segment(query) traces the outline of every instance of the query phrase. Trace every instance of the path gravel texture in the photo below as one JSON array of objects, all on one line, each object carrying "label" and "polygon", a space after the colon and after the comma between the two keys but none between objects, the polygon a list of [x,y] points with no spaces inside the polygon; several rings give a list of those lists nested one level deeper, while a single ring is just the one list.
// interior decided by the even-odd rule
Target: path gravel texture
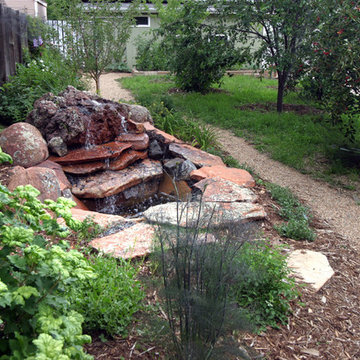
[{"label": "path gravel texture", "polygon": [[[328,223],[332,230],[346,238],[359,252],[360,248],[360,206],[356,204],[352,193],[346,190],[333,188],[323,182],[312,179],[310,176],[302,174],[295,170],[289,167],[269,158],[266,154],[261,153],[243,139],[235,136],[229,130],[217,129],[218,139],[226,151],[237,160],[250,166],[263,180],[268,181],[287,187],[309,207],[311,208],[316,217]],[[117,100],[121,98],[125,100],[134,100],[132,95],[128,90],[120,88],[120,83],[114,80],[125,76],[131,76],[131,74],[108,73],[101,77],[101,96],[105,98]]]}]

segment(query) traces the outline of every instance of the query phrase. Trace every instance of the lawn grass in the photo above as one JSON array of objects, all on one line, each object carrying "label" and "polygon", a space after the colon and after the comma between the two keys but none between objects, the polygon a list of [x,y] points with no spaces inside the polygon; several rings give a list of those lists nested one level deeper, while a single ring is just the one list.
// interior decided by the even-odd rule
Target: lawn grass
[{"label": "lawn grass", "polygon": [[[350,179],[355,180],[358,176],[360,170],[344,166],[337,156],[337,148],[344,145],[344,139],[339,131],[331,126],[324,120],[325,114],[321,113],[306,115],[300,115],[293,112],[284,112],[280,114],[274,111],[243,110],[239,108],[244,105],[258,103],[276,103],[276,92],[277,81],[273,79],[260,79],[249,76],[242,76],[224,77],[221,89],[204,95],[197,93],[169,93],[169,89],[174,88],[174,83],[170,76],[137,76],[135,77],[121,79],[122,85],[133,92],[138,102],[145,106],[149,106],[155,102],[163,101],[166,106],[187,117],[233,131],[235,135],[246,138],[258,149],[269,154],[272,158],[290,166],[304,173],[308,173],[331,182],[335,180],[334,174],[348,174]],[[289,93],[284,100],[284,104],[296,104],[315,105],[305,102],[297,93]]]}]

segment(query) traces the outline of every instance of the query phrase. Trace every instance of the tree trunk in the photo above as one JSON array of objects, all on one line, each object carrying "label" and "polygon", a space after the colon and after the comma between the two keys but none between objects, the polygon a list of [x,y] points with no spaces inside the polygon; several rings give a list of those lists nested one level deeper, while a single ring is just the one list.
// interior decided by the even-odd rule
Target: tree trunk
[{"label": "tree trunk", "polygon": [[280,113],[282,112],[283,108],[283,99],[286,81],[286,74],[283,72],[278,71],[278,84],[277,103],[277,112]]},{"label": "tree trunk", "polygon": [[96,94],[100,96],[100,75],[96,75],[95,79],[96,89]]}]

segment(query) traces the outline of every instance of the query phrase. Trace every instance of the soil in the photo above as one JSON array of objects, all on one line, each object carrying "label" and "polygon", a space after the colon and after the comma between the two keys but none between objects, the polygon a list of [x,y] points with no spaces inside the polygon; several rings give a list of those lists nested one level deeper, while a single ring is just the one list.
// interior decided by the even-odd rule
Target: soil
[{"label": "soil", "polygon": [[[308,249],[321,252],[326,255],[335,272],[334,276],[316,294],[308,287],[302,287],[300,302],[292,303],[292,314],[287,325],[278,329],[269,329],[260,335],[246,334],[242,336],[242,342],[262,356],[253,358],[265,358],[269,360],[330,359],[360,359],[360,259],[359,255],[360,235],[360,207],[355,202],[353,193],[342,189],[334,189],[327,184],[313,179],[269,158],[267,155],[260,153],[244,140],[235,136],[229,131],[217,129],[219,141],[228,152],[241,163],[245,163],[254,169],[261,179],[289,187],[305,204],[311,208],[314,215],[313,226],[317,234],[317,239],[311,243],[280,238],[272,226],[281,221],[276,211],[277,206],[272,200],[263,186],[257,185],[255,190],[268,215],[266,220],[262,225],[263,235],[275,244],[284,243],[291,249]],[[116,338],[102,342],[100,334],[93,334],[93,342],[85,348],[97,359],[157,359],[172,358],[166,346],[167,342],[157,338],[148,340],[134,329],[146,323],[146,313],[139,313],[138,323],[134,322],[127,338]],[[108,98],[132,98],[128,90],[120,89],[119,83],[114,81],[120,74],[107,74],[102,77],[102,96]],[[155,304],[157,300],[156,293],[147,289],[147,300],[149,304]],[[142,275],[150,277],[149,270],[145,263]],[[5,166],[0,173],[0,177],[6,182]]]}]

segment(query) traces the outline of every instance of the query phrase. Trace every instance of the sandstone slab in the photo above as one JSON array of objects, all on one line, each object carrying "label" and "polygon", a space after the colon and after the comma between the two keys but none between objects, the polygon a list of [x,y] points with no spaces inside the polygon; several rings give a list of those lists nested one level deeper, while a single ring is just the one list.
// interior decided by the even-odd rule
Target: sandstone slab
[{"label": "sandstone slab", "polygon": [[257,197],[253,191],[246,187],[241,186],[232,182],[228,180],[223,179],[219,177],[212,178],[208,178],[204,179],[199,182],[195,183],[194,186],[202,191],[202,201],[209,202],[207,201],[224,202],[249,202],[253,203],[257,201]]},{"label": "sandstone slab", "polygon": [[191,197],[191,189],[186,182],[182,180],[178,181],[173,179],[172,177],[167,174],[165,174],[159,187],[159,193],[164,193],[168,195],[172,195],[175,199],[178,199],[182,201],[186,201],[190,199]]},{"label": "sandstone slab", "polygon": [[200,202],[180,203],[172,202],[155,206],[148,209],[144,212],[144,216],[148,221],[161,224],[178,225],[182,227],[194,227],[198,222],[198,218],[200,218],[199,225],[202,228],[206,228],[209,224],[214,227],[237,224],[252,221],[264,219],[266,215],[264,208],[260,205],[249,203],[235,203],[203,202],[200,206]]},{"label": "sandstone slab", "polygon": [[161,177],[163,173],[162,167],[160,162],[147,159],[120,171],[106,171],[86,177],[80,178],[72,189],[73,194],[81,198],[102,198],[114,195],[134,186],[152,179]]},{"label": "sandstone slab", "polygon": [[147,152],[145,151],[126,150],[118,157],[113,159],[101,161],[93,161],[88,163],[68,165],[63,165],[62,169],[64,172],[76,175],[81,175],[90,174],[102,170],[121,170],[125,168],[133,163],[138,160],[147,158]]},{"label": "sandstone slab", "polygon": [[2,131],[0,135],[0,146],[4,152],[10,155],[13,159],[14,165],[18,165],[27,168],[38,164],[46,160],[49,155],[47,144],[37,128],[29,124],[20,122],[10,126]]},{"label": "sandstone slab", "polygon": [[185,159],[190,161],[197,166],[201,167],[208,166],[208,167],[215,166],[221,166],[226,167],[220,157],[213,155],[201,150],[194,147],[188,144],[171,143],[169,146],[169,151],[175,156],[181,157]]},{"label": "sandstone slab", "polygon": [[13,191],[17,186],[30,184],[31,185],[40,191],[40,195],[38,197],[39,200],[43,201],[46,199],[50,199],[55,201],[62,196],[60,184],[55,172],[49,168],[37,167],[30,167],[32,168],[25,169],[21,171],[17,171],[15,176],[12,177],[8,185],[9,190]]},{"label": "sandstone slab", "polygon": [[115,139],[115,140],[119,142],[126,143],[131,143],[131,148],[135,150],[146,150],[149,144],[149,136],[145,133],[136,134],[130,133],[124,133],[120,135]]},{"label": "sandstone slab", "polygon": [[228,180],[232,182],[241,186],[250,187],[255,187],[255,181],[251,175],[246,170],[234,168],[230,168],[223,166],[212,166],[210,167],[203,167],[199,169],[193,171],[190,175],[191,179],[199,181],[208,178],[219,177],[223,179]]},{"label": "sandstone slab", "polygon": [[80,221],[83,221],[88,218],[92,219],[94,222],[102,227],[106,228],[117,223],[121,223],[128,222],[128,220],[122,216],[116,215],[104,214],[92,211],[82,210],[83,209],[72,208],[71,211],[73,218]]},{"label": "sandstone slab", "polygon": [[132,144],[126,143],[115,142],[111,142],[106,144],[98,145],[89,149],[80,149],[74,150],[70,152],[66,155],[62,157],[52,157],[49,159],[61,165],[77,164],[90,162],[100,160],[108,159],[117,157],[125,150],[130,148]]},{"label": "sandstone slab", "polygon": [[310,284],[313,290],[317,291],[321,289],[325,284],[334,274],[334,272],[329,263],[325,255],[321,253],[309,250],[295,250],[288,256],[287,261],[288,267],[294,271],[296,277],[300,279],[300,282],[304,282]]},{"label": "sandstone slab", "polygon": [[155,230],[153,226],[143,223],[139,223],[114,234],[101,238],[95,239],[89,243],[90,245],[102,253],[108,254],[114,257],[127,259],[132,258],[145,256],[152,251],[153,241]]}]

